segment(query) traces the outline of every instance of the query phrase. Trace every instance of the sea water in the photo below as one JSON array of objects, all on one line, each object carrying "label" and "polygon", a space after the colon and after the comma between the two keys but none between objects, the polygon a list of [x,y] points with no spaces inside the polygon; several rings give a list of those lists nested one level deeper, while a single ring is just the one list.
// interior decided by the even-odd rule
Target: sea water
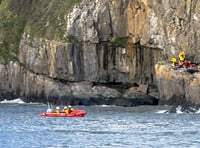
[{"label": "sea water", "polygon": [[74,106],[75,109],[87,110],[87,116],[78,118],[64,117],[40,117],[39,114],[46,111],[48,105],[42,104],[28,104],[21,102],[8,103],[4,102],[0,103],[0,147],[3,148],[75,148],[189,148],[187,147],[196,148],[200,148],[200,114],[188,114],[184,113],[178,114],[177,113],[169,114],[164,113],[170,108],[167,106],[146,106],[130,107],[108,106]]}]

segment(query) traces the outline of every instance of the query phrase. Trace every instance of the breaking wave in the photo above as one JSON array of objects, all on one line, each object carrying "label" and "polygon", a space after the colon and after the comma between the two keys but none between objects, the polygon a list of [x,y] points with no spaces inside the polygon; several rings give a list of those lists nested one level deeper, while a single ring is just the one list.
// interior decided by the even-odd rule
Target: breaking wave
[{"label": "breaking wave", "polygon": [[0,103],[5,104],[25,104],[25,103],[22,99],[18,98],[17,99],[11,100],[4,99],[4,100],[0,102]]},{"label": "breaking wave", "polygon": [[179,105],[178,106],[174,106],[168,110],[159,110],[155,112],[157,113],[161,113],[159,114],[166,113],[174,113],[179,114],[190,113],[194,113],[199,114],[200,112],[200,108],[190,106],[188,107],[183,106]]}]

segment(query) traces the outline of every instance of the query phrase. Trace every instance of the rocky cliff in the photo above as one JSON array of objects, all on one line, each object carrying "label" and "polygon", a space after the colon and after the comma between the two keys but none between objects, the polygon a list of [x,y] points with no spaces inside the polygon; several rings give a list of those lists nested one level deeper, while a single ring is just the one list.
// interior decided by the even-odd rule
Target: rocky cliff
[{"label": "rocky cliff", "polygon": [[186,71],[182,68],[175,70],[174,70],[170,67],[172,66],[161,64],[160,63],[155,66],[157,79],[157,83],[160,90],[160,104],[180,105],[186,106],[195,105],[199,106],[200,104],[200,75],[199,73],[195,73],[191,74]]},{"label": "rocky cliff", "polygon": [[[176,1],[164,0],[95,0],[70,0],[65,2],[50,0],[43,1],[25,0],[19,0],[16,4],[16,0],[2,0],[0,3],[1,24],[0,22],[0,44],[1,62],[0,77],[1,81],[0,88],[2,98],[9,97],[23,97],[30,101],[35,101],[60,100],[59,102],[78,104],[91,104],[87,102],[101,104],[101,100],[107,100],[107,104],[128,104],[128,106],[142,104],[157,104],[154,97],[158,98],[156,89],[157,87],[156,73],[154,67],[157,62],[161,60],[168,60],[173,56],[177,55],[181,50],[194,55],[194,62],[200,62],[199,53],[199,22],[200,16],[198,9],[200,9],[198,0],[180,0]],[[162,93],[165,89],[159,85],[160,97],[164,100],[171,99]],[[150,89],[142,89],[143,93],[139,90],[144,85],[148,85]]]}]

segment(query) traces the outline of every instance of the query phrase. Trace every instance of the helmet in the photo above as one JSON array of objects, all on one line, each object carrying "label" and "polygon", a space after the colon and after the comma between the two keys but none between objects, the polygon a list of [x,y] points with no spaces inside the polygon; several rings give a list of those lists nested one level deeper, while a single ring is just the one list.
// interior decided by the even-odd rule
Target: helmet
[{"label": "helmet", "polygon": [[64,105],[64,109],[67,109],[69,107],[65,106]]},{"label": "helmet", "polygon": [[68,105],[68,108],[71,108],[71,105]]},{"label": "helmet", "polygon": [[58,107],[57,105],[56,109],[60,109],[59,105]]},{"label": "helmet", "polygon": [[182,51],[180,54],[180,55],[184,56],[185,54],[186,53]]},{"label": "helmet", "polygon": [[175,57],[174,56],[171,60],[171,62],[177,62],[177,61]]}]

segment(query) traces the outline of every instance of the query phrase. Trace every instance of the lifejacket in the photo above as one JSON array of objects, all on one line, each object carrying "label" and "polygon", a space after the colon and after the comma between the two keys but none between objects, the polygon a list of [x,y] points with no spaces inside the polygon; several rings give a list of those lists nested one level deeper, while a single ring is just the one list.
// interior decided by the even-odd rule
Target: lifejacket
[{"label": "lifejacket", "polygon": [[58,109],[55,110],[56,113],[60,113],[60,110]]},{"label": "lifejacket", "polygon": [[64,109],[63,111],[67,114],[69,113],[68,109]]},{"label": "lifejacket", "polygon": [[70,113],[75,109],[72,108],[68,108],[68,113]]}]

